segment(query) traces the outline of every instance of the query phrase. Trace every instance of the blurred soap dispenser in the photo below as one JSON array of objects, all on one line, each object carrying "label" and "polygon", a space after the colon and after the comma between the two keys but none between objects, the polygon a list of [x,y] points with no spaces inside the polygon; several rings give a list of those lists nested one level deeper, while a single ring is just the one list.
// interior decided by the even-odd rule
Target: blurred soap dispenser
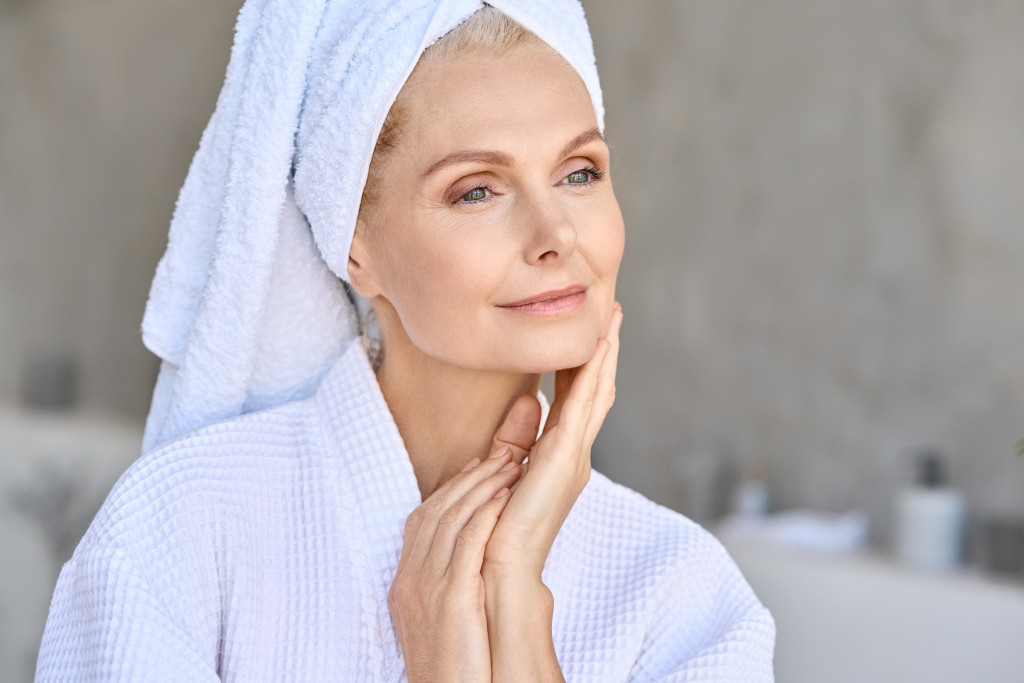
[{"label": "blurred soap dispenser", "polygon": [[932,449],[919,453],[916,462],[916,478],[914,484],[900,492],[897,501],[896,551],[899,559],[909,566],[925,570],[938,571],[949,571],[960,565],[965,519],[965,502],[962,493],[947,484],[941,455]]}]

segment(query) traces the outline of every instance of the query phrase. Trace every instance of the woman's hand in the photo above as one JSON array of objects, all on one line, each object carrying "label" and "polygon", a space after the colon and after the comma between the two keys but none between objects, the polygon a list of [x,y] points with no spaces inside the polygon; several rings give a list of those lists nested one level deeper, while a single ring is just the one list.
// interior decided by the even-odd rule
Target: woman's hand
[{"label": "woman's hand", "polygon": [[[556,395],[542,436],[534,443],[540,419],[540,408],[535,397],[523,396],[513,406],[495,437],[492,456],[482,463],[475,459],[415,509],[407,521],[401,556],[388,599],[410,682],[433,680],[484,681],[561,679],[551,637],[551,596],[539,579],[553,540],[590,476],[590,448],[613,401],[621,309],[616,303],[606,337],[600,340],[593,356],[585,365],[556,373]],[[529,453],[529,465],[519,465]]]},{"label": "woman's hand", "polygon": [[406,523],[402,550],[396,574],[388,595],[389,606],[405,662],[409,681],[491,681],[491,669],[481,570],[486,544],[501,513],[510,498],[508,489],[519,478],[521,466],[513,460],[511,448],[499,447],[484,462],[474,459],[458,474],[443,485],[411,513]]},{"label": "woman's hand", "polygon": [[519,462],[528,453],[528,463],[488,541],[484,561],[485,574],[529,573],[539,579],[551,545],[579,495],[589,480],[591,469],[591,448],[607,413],[613,405],[622,311],[616,302],[606,335],[599,341],[593,356],[582,366],[556,372],[555,395],[543,433],[534,445],[523,444],[521,435],[528,432],[518,426],[528,424],[533,413],[533,434],[539,421],[539,405],[525,397],[517,401],[495,439],[496,445],[509,445],[519,456]]},{"label": "woman's hand", "polygon": [[601,339],[592,358],[581,367],[556,373],[556,395],[542,436],[530,446],[540,421],[539,406],[533,397],[523,397],[516,402],[494,440],[511,446],[521,460],[528,450],[529,460],[487,542],[483,566],[486,620],[490,639],[492,681],[563,681],[554,648],[551,628],[554,605],[550,591],[542,584],[541,574],[553,541],[591,474],[591,447],[614,398],[614,385],[619,344],[618,335],[622,317],[621,308],[616,303],[605,339]]}]

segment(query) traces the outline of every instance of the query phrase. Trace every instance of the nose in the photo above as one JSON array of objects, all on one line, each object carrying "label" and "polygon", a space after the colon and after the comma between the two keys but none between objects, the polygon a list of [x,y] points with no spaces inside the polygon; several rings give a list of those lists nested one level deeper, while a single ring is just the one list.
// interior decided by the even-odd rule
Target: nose
[{"label": "nose", "polygon": [[526,262],[530,265],[544,265],[562,262],[575,251],[577,240],[577,229],[567,209],[555,197],[545,196],[532,198],[528,203],[529,207],[525,217],[528,238],[524,254]]}]

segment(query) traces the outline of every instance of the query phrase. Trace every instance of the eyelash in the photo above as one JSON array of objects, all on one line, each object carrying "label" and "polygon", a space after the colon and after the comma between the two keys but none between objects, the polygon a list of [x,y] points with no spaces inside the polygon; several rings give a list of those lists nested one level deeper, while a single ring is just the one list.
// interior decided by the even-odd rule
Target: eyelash
[{"label": "eyelash", "polygon": [[[450,203],[454,205],[463,204],[479,204],[490,200],[493,195],[494,190],[488,185],[479,185],[468,190],[460,195]],[[585,172],[590,176],[590,180],[585,183],[568,183],[566,184],[577,186],[589,186],[603,179],[605,175],[604,172],[591,165],[589,165],[570,172],[563,180],[576,173]],[[472,200],[464,200],[465,195],[480,189],[486,190],[489,194],[482,199]]]}]

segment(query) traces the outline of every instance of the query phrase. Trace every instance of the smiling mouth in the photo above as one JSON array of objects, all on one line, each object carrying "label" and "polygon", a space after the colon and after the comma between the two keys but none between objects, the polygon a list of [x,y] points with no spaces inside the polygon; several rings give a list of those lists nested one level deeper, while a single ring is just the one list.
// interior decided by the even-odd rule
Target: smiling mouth
[{"label": "smiling mouth", "polygon": [[544,315],[558,314],[573,311],[580,307],[586,299],[587,288],[581,285],[573,285],[562,289],[549,291],[509,304],[498,306],[501,308],[515,312]]}]

